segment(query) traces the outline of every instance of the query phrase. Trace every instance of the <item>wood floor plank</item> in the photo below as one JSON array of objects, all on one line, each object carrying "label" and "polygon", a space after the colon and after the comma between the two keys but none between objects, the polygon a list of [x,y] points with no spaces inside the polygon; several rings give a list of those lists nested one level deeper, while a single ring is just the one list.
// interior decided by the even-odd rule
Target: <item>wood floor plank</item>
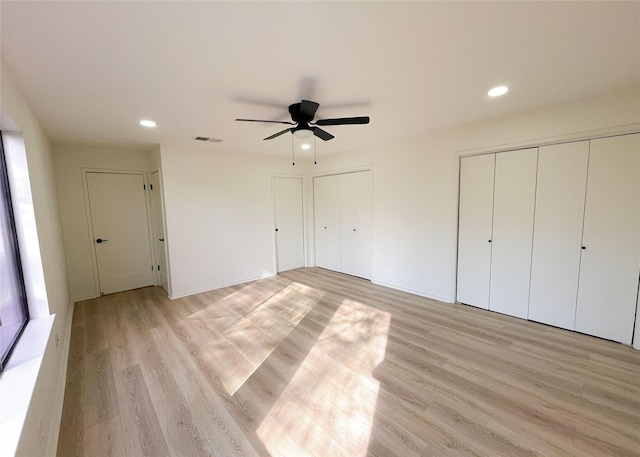
[{"label": "wood floor plank", "polygon": [[114,370],[118,370],[135,364],[135,356],[126,330],[126,326],[123,320],[127,314],[114,312],[103,313],[105,332],[112,364]]},{"label": "wood floor plank", "polygon": [[612,342],[463,305],[448,304],[375,285],[365,280],[317,268],[302,268],[259,280],[170,301],[158,286],[125,292],[76,303],[58,453],[61,457],[105,455],[274,456],[317,457],[412,456],[543,457],[640,456],[640,351]]},{"label": "wood floor plank", "polygon": [[151,335],[150,330],[144,326],[144,320],[135,313],[130,313],[127,321],[129,337],[133,342],[137,352],[136,356],[145,380],[146,386],[157,416],[164,437],[171,455],[208,456],[213,455],[200,429],[200,424],[194,423],[190,409],[171,371],[170,367],[163,358]]},{"label": "wood floor plank", "polygon": [[210,424],[204,436],[216,455],[233,455],[239,457],[260,455],[235,422],[229,413],[224,402],[211,387],[206,378],[198,368],[186,347],[170,328],[155,328],[151,332],[158,345],[162,344],[167,349],[164,353],[167,360],[171,365],[180,366],[181,370],[174,370],[177,382],[185,387],[183,391],[187,402],[192,406],[192,411],[200,423]]},{"label": "wood floor plank", "polygon": [[106,350],[108,347],[104,325],[104,317],[102,313],[102,306],[107,304],[111,299],[109,296],[100,301],[96,299],[85,302],[85,321],[83,326],[85,333],[85,351],[87,354],[101,350]]},{"label": "wood floor plank", "polygon": [[117,398],[117,394],[115,388],[111,360],[108,349],[97,350],[85,356],[84,360],[83,387],[83,395],[84,417],[85,430],[106,421],[111,419],[119,414]]},{"label": "wood floor plank", "polygon": [[85,443],[84,438],[85,429],[84,420],[84,378],[85,374],[84,363],[85,350],[84,345],[84,329],[82,325],[73,326],[71,337],[68,360],[66,381],[61,424],[65,424],[61,428],[58,441],[57,455],[63,456],[76,457],[84,455]]},{"label": "wood floor plank", "polygon": [[148,390],[141,371],[139,365],[133,365],[117,371],[115,375],[121,421],[121,428],[124,436],[123,440],[127,455],[144,457],[169,456],[170,454],[156,415],[154,406],[149,396]]},{"label": "wood floor plank", "polygon": [[121,457],[126,455],[121,424],[119,416],[116,416],[106,421],[102,422],[87,429],[86,434],[86,446],[93,450],[93,454],[97,456],[112,457]]}]

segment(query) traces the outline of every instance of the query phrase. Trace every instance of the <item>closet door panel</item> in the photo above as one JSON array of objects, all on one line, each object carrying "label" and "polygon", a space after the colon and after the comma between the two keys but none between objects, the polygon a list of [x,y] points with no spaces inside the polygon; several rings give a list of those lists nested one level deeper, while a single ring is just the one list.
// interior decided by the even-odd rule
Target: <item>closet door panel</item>
[{"label": "closet door panel", "polygon": [[358,256],[356,239],[357,231],[358,191],[354,173],[339,175],[341,198],[341,205],[340,209],[341,217],[341,230],[340,234],[341,248],[341,271],[347,274],[354,275],[356,274]]},{"label": "closet door panel", "polygon": [[528,311],[529,291],[536,183],[537,160],[538,148],[496,154],[492,244],[490,294],[489,309],[502,313],[527,319]]},{"label": "closet door panel", "polygon": [[591,140],[584,223],[582,258],[581,262],[575,330],[627,344],[631,343],[635,315],[640,265],[640,134]]},{"label": "closet door panel", "polygon": [[589,152],[589,141],[541,147],[539,150],[532,259],[529,310],[528,318],[537,321],[568,329],[574,329],[580,259],[586,183]]},{"label": "closet door panel", "polygon": [[341,260],[342,272],[367,279],[371,278],[372,258],[372,195],[371,172],[366,171],[340,175],[341,195]]},{"label": "closet door panel", "polygon": [[327,213],[326,190],[326,178],[319,177],[314,179],[314,229],[315,251],[315,265],[324,268],[328,268],[327,247]]},{"label": "closet door panel", "polygon": [[326,268],[336,271],[342,272],[341,249],[341,175],[323,177],[322,179],[326,180],[326,210],[327,254],[327,264]]},{"label": "closet door panel", "polygon": [[492,228],[493,194],[495,159],[495,154],[484,155],[462,158],[460,166],[459,225],[458,253],[457,292],[457,301],[463,303],[487,309],[489,305],[489,294]]},{"label": "closet door panel", "polygon": [[354,275],[362,278],[369,279],[372,277],[373,251],[373,197],[372,172],[368,171],[365,171],[352,174],[354,196],[356,201],[355,224],[355,229],[356,259],[355,266],[353,272]]}]

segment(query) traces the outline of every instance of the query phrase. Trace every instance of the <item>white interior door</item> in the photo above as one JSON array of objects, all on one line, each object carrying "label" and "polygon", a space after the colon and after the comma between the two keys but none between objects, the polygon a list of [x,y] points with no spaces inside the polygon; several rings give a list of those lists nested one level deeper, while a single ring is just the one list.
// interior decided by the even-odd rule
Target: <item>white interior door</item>
[{"label": "white interior door", "polygon": [[459,223],[458,256],[457,301],[482,308],[488,309],[489,303],[492,227],[493,196],[495,161],[495,153],[477,156],[462,158],[460,168]]},{"label": "white interior door", "polygon": [[275,224],[277,267],[278,272],[304,267],[304,238],[303,215],[302,177],[273,177],[275,216]]},{"label": "white interior door", "polygon": [[537,158],[538,148],[496,154],[491,263],[491,273],[489,309],[521,318],[527,318],[528,310],[534,212],[536,184]]},{"label": "white interior door", "polygon": [[87,178],[91,219],[98,270],[100,293],[107,294],[152,285],[153,281],[152,263],[144,183],[144,176],[140,174],[101,173],[89,172]]},{"label": "white interior door", "polygon": [[568,329],[574,329],[580,260],[587,172],[589,157],[589,141],[571,143],[541,147],[539,151],[535,214],[529,308],[529,319]]},{"label": "white interior door", "polygon": [[160,171],[156,171],[151,174],[150,180],[151,184],[151,190],[154,212],[154,218],[156,239],[155,243],[158,256],[156,270],[161,287],[168,293],[168,276],[166,246],[166,239],[164,221],[163,199],[160,175]]},{"label": "white interior door", "polygon": [[640,134],[591,140],[584,222],[583,245],[578,293],[575,329],[582,332],[627,344],[631,343],[635,315],[640,265]]}]

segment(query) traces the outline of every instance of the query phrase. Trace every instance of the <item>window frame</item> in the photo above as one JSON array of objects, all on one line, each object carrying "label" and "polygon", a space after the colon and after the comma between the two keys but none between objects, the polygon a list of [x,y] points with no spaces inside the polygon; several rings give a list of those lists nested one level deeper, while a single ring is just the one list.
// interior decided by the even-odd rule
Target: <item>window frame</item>
[{"label": "window frame", "polygon": [[30,319],[24,275],[20,253],[20,249],[12,199],[9,178],[6,156],[5,155],[2,133],[0,130],[0,188],[1,196],[7,208],[8,224],[10,230],[9,241],[13,246],[12,255],[17,278],[11,278],[12,280],[16,279],[19,293],[20,306],[24,315],[24,319],[5,352],[0,354],[0,373],[3,372],[10,359],[12,353],[24,331]]}]

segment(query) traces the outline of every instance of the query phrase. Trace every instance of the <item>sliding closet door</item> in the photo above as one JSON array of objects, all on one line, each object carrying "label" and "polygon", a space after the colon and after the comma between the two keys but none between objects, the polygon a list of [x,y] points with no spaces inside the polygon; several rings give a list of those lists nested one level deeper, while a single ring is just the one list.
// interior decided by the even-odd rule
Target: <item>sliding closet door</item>
[{"label": "sliding closet door", "polygon": [[535,197],[537,161],[538,150],[536,148],[500,153],[496,154],[494,200],[493,205],[493,226],[489,309],[498,312],[527,319],[528,309]]},{"label": "sliding closet door", "polygon": [[528,318],[537,321],[568,329],[574,329],[580,260],[587,170],[589,155],[589,141],[541,147],[539,152],[534,229],[529,311]]},{"label": "sliding closet door", "polygon": [[631,343],[636,307],[640,266],[640,134],[635,134],[595,140],[591,141],[584,223],[583,245],[575,329],[582,332],[627,344]]},{"label": "sliding closet door", "polygon": [[458,256],[457,301],[463,303],[486,309],[489,307],[489,294],[491,259],[493,196],[495,160],[495,153],[477,156],[462,158],[460,168],[459,223]]}]

